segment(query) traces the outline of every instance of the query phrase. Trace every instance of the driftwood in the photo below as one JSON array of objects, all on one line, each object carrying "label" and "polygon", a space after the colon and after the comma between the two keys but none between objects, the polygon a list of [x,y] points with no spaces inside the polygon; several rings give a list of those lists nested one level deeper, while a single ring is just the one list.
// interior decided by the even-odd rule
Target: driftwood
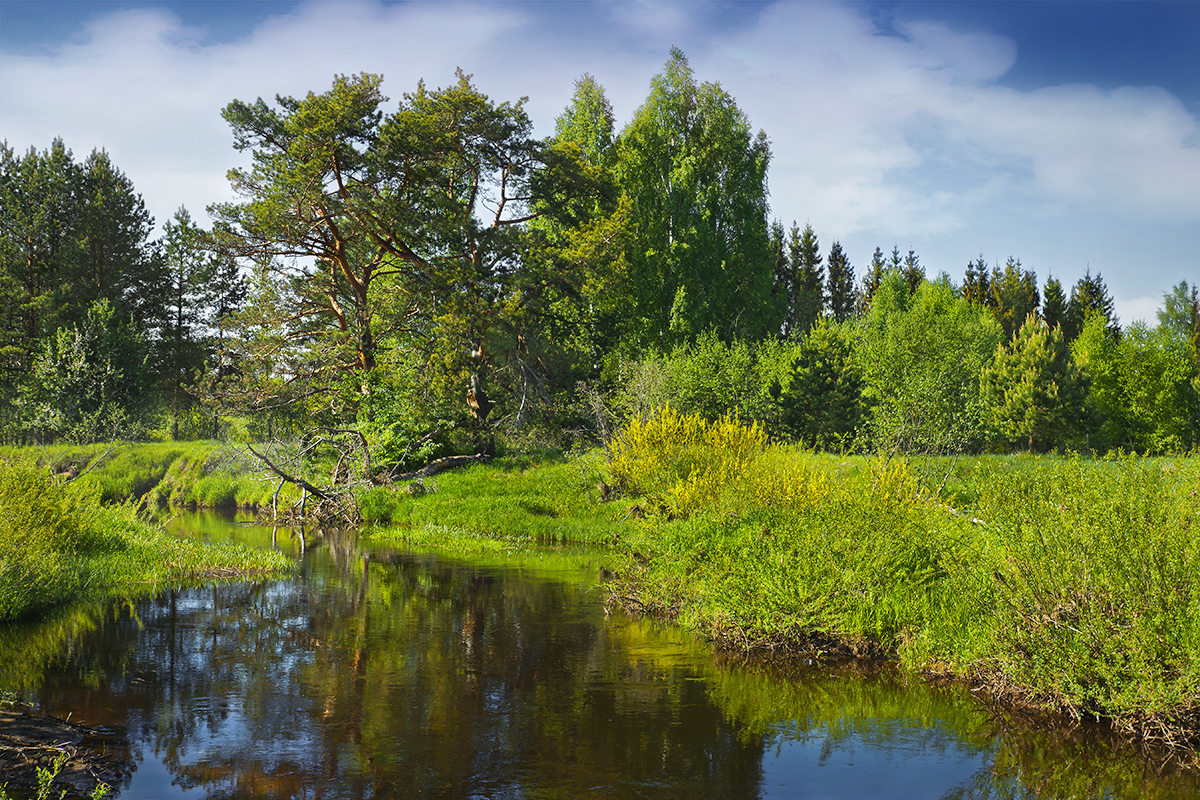
[{"label": "driftwood", "polygon": [[479,454],[473,455],[459,455],[446,457],[434,460],[421,469],[416,471],[393,476],[393,480],[398,481],[415,480],[419,478],[431,477],[443,471],[476,463],[484,463],[488,460],[488,456]]}]

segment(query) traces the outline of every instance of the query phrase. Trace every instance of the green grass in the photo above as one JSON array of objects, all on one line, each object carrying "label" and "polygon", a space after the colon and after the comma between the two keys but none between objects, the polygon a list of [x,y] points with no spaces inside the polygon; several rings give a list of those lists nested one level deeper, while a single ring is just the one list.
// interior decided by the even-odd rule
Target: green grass
[{"label": "green grass", "polygon": [[44,467],[31,461],[0,460],[0,620],[18,619],[96,592],[120,594],[167,581],[199,580],[287,570],[287,558],[272,551],[229,546],[213,546],[177,539],[140,518],[131,505],[103,505],[95,488],[60,482]]},{"label": "green grass", "polygon": [[553,455],[535,467],[528,460],[518,457],[496,459],[492,464],[445,472],[423,482],[423,491],[410,494],[409,484],[373,488],[361,498],[360,505],[365,521],[376,526],[375,537],[415,541],[425,538],[441,540],[452,530],[467,532],[474,538],[485,537],[499,542],[533,544],[577,543],[584,544],[611,544],[629,530],[627,505],[599,502],[602,454],[591,453],[570,458]]},{"label": "green grass", "polygon": [[678,620],[732,646],[868,654],[896,657],[909,668],[967,677],[1017,699],[1079,715],[1106,717],[1138,737],[1195,747],[1200,738],[1200,459],[997,457],[909,464],[903,460],[839,459],[772,445],[712,493],[704,506],[685,517],[665,499],[647,504],[665,510],[628,538],[613,597],[630,607]]}]

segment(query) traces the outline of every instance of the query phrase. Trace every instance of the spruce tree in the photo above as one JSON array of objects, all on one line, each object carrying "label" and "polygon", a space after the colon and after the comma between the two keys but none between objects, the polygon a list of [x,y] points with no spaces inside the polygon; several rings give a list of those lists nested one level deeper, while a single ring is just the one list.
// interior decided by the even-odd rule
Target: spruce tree
[{"label": "spruce tree", "polygon": [[872,256],[872,260],[862,281],[862,288],[859,294],[859,303],[858,312],[860,316],[866,314],[873,298],[880,285],[887,266],[882,250],[877,246]]},{"label": "spruce tree", "polygon": [[825,274],[819,249],[819,240],[809,223],[801,232],[793,222],[789,243],[789,257],[794,283],[794,294],[789,308],[788,319],[789,334],[795,336],[805,334],[820,315],[825,305],[824,287]]},{"label": "spruce tree", "polygon": [[841,322],[853,314],[856,303],[853,268],[845,254],[839,242],[835,241],[831,247],[828,260],[828,293],[830,314],[835,321]]},{"label": "spruce tree", "polygon": [[1032,271],[1023,269],[1019,260],[1010,255],[1002,272],[999,268],[993,268],[991,280],[992,311],[1004,331],[1006,340],[1012,340],[1028,315],[1037,312],[1040,299],[1036,281],[1036,276]]},{"label": "spruce tree", "polygon": [[1088,319],[1095,314],[1102,314],[1107,321],[1106,326],[1114,336],[1119,335],[1120,328],[1114,310],[1113,301],[1099,272],[1093,276],[1089,268],[1074,286],[1067,307],[1063,329],[1064,337],[1068,343],[1073,342],[1081,333]]},{"label": "spruce tree", "polygon": [[1049,328],[1061,328],[1065,320],[1067,311],[1067,302],[1061,282],[1057,278],[1049,277],[1045,283],[1042,293],[1042,317]]},{"label": "spruce tree", "polygon": [[925,272],[914,250],[910,249],[904,259],[900,271],[908,288],[910,294],[914,293],[925,279]]}]

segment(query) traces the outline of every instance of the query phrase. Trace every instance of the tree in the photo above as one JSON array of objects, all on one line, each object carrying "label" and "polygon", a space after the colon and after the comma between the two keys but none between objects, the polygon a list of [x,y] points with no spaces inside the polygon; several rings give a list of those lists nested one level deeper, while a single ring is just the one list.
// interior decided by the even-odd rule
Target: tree
[{"label": "tree", "polygon": [[887,263],[880,248],[876,246],[871,262],[863,279],[861,292],[859,292],[859,305],[858,312],[860,316],[865,316],[868,312],[872,301],[882,281],[883,275],[887,268]]},{"label": "tree", "polygon": [[688,340],[713,327],[725,338],[741,337],[758,338],[779,328],[782,312],[771,292],[774,269],[767,227],[766,172],[771,152],[764,133],[753,135],[745,115],[717,83],[698,84],[683,52],[673,48],[663,71],[652,80],[650,94],[618,139],[618,178],[631,203],[632,243],[628,255],[644,346],[664,347],[674,342]]},{"label": "tree", "polygon": [[997,349],[994,362],[984,368],[982,378],[982,395],[988,422],[1012,445],[1020,444],[1032,451],[1042,451],[1071,443],[1085,431],[1087,419],[1085,407],[1088,387],[1086,381],[1070,357],[1070,352],[1057,327],[1052,328],[1031,311],[1015,337]]},{"label": "tree", "polygon": [[51,439],[65,437],[82,443],[137,434],[143,421],[142,415],[151,404],[146,342],[128,319],[122,319],[106,299],[95,302],[81,323],[60,329],[44,343],[33,364],[31,381],[25,388],[23,401],[29,408],[31,425],[41,436]]},{"label": "tree", "polygon": [[965,278],[960,290],[963,297],[972,304],[983,307],[990,307],[994,301],[989,278],[989,269],[981,253],[974,262],[969,261],[966,268]]},{"label": "tree", "polygon": [[1036,315],[1040,301],[1035,272],[1021,268],[1021,262],[1010,255],[1002,272],[999,268],[993,268],[990,284],[991,300],[989,306],[1004,332],[1007,341],[1012,339],[1031,312]]},{"label": "tree", "polygon": [[1063,324],[1064,336],[1068,343],[1073,342],[1082,332],[1090,317],[1097,314],[1105,318],[1105,324],[1115,336],[1120,329],[1115,313],[1112,299],[1100,274],[1092,275],[1089,268],[1074,286],[1068,302]]},{"label": "tree", "polygon": [[1189,343],[1193,351],[1200,357],[1200,287],[1194,285],[1190,286],[1186,280],[1176,285],[1172,290],[1164,295],[1164,308],[1157,313],[1159,326],[1180,340]]},{"label": "tree", "polygon": [[893,451],[930,453],[963,451],[977,443],[980,435],[979,382],[983,366],[992,358],[1002,333],[989,312],[970,304],[957,293],[946,278],[923,283],[910,296],[905,278],[897,271],[888,270],[855,342],[855,362],[865,380],[864,395],[872,406],[870,426],[876,447]]},{"label": "tree", "polygon": [[794,222],[790,234],[788,251],[791,268],[791,286],[786,324],[788,335],[796,337],[804,336],[821,313],[825,302],[824,285],[825,275],[817,237],[810,224],[806,224],[802,233]]},{"label": "tree", "polygon": [[131,183],[111,162],[106,153],[97,149],[80,165],[59,138],[43,153],[33,148],[19,157],[6,144],[0,145],[0,371],[4,372],[0,400],[5,407],[6,431],[19,437],[23,426],[13,405],[21,385],[30,379],[33,359],[60,327],[83,323],[93,302],[105,298],[121,316],[128,316],[142,333],[152,328],[160,312],[161,263],[148,239],[153,222]]},{"label": "tree", "polygon": [[[914,293],[925,279],[925,272],[914,250],[910,249],[904,259],[900,268],[900,273],[904,279],[908,287],[910,293]],[[893,261],[895,257],[895,250],[893,253]]]},{"label": "tree", "polygon": [[1190,449],[1200,441],[1200,372],[1189,344],[1166,327],[1148,328],[1144,323],[1136,322],[1117,335],[1102,314],[1096,313],[1089,316],[1073,348],[1077,361],[1090,377],[1092,385],[1091,398],[1104,417],[1101,428],[1100,446],[1119,446],[1137,450],[1174,451]]},{"label": "tree", "polygon": [[851,339],[847,329],[822,317],[807,334],[789,365],[786,380],[774,386],[772,392],[779,406],[781,423],[786,433],[808,447],[844,450],[852,441],[865,416],[862,375],[852,359]]},{"label": "tree", "polygon": [[1067,302],[1061,282],[1057,278],[1049,277],[1045,283],[1042,293],[1042,317],[1050,328],[1061,328],[1066,320],[1067,310]]},{"label": "tree", "polygon": [[828,260],[828,293],[830,314],[835,321],[841,322],[847,319],[853,314],[856,304],[854,271],[839,242],[835,241],[831,247]]},{"label": "tree", "polygon": [[[554,148],[533,140],[523,103],[492,103],[460,70],[456,84],[431,92],[422,83],[385,118],[380,75],[336,76],[330,91],[302,98],[276,97],[277,110],[260,99],[252,104],[234,100],[222,113],[234,131],[236,148],[253,152],[253,169],[230,171],[231,183],[244,202],[214,205],[217,241],[226,254],[252,260],[261,272],[257,288],[276,300],[277,311],[258,322],[265,334],[257,358],[276,360],[275,374],[285,379],[261,383],[287,389],[292,397],[266,396],[259,408],[322,395],[331,413],[349,415],[369,392],[382,341],[404,348],[427,365],[427,381],[465,398],[482,447],[494,399],[490,382],[497,355],[492,335],[540,289],[544,277],[527,273],[521,258],[524,225],[534,218],[567,210],[571,200],[603,183],[603,170],[579,159],[580,148]],[[256,308],[269,312],[272,304],[258,303]]]}]

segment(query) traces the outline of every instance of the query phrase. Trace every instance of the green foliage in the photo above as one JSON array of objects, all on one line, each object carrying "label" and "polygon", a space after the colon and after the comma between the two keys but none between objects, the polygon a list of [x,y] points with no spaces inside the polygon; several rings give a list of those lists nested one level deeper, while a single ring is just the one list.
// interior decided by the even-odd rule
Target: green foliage
[{"label": "green foliage", "polygon": [[[1195,459],[984,459],[952,462],[954,509],[930,495],[936,491],[897,460],[833,459],[773,445],[725,472],[723,483],[699,497],[687,519],[649,518],[628,546],[640,553],[618,566],[615,591],[646,611],[668,615],[737,646],[896,654],[908,667],[966,675],[1050,707],[1105,716],[1146,737],[1194,735],[1194,710],[1200,701],[1200,619],[1195,599],[1200,578],[1200,552],[1193,535],[1200,513],[1195,487],[1200,471]],[[638,477],[645,485],[677,485],[682,458],[673,457],[676,436],[640,461],[659,472]]]},{"label": "green foliage", "polygon": [[998,348],[994,361],[983,369],[982,395],[987,421],[1012,445],[1021,445],[1032,451],[1079,443],[1088,426],[1086,407],[1087,383],[1072,360],[1058,327],[1052,328],[1031,312],[1015,338]]},{"label": "green foliage", "polygon": [[1101,444],[1162,452],[1186,450],[1196,445],[1200,426],[1200,368],[1189,342],[1163,326],[1152,329],[1136,322],[1117,337],[1108,325],[1105,317],[1098,314],[1091,317],[1074,345],[1075,358],[1092,380],[1091,399],[1105,416],[1101,429]]},{"label": "green foliage", "polygon": [[701,507],[723,491],[731,478],[739,474],[760,454],[766,443],[765,431],[756,423],[746,424],[726,415],[710,423],[698,415],[685,415],[664,406],[645,419],[634,418],[610,444],[609,476],[614,487],[625,492],[646,495],[667,505],[672,512],[686,516]]},{"label": "green foliage", "polygon": [[32,380],[22,401],[30,410],[31,427],[51,439],[61,436],[82,443],[135,435],[143,423],[142,415],[148,409],[147,345],[129,321],[121,319],[107,300],[99,300],[89,310],[80,326],[59,329],[33,361]]},{"label": "green foliage", "polygon": [[174,578],[195,577],[228,570],[270,571],[279,569],[285,564],[279,554],[232,548],[207,547],[176,539],[138,519],[131,506],[102,506],[95,491],[85,486],[57,482],[47,469],[28,460],[0,459],[0,577],[0,620],[14,619],[36,613],[90,591],[111,591]]},{"label": "green foliage", "polygon": [[808,333],[789,359],[785,379],[774,383],[772,392],[778,405],[778,418],[782,433],[808,447],[829,450],[845,450],[851,445],[866,414],[861,373],[852,356],[852,337],[849,328],[822,318]]},{"label": "green foliage", "polygon": [[545,454],[535,465],[522,458],[497,457],[489,465],[445,472],[432,479],[389,487],[375,487],[364,494],[359,503],[365,517],[384,527],[367,531],[371,537],[386,540],[401,540],[412,546],[453,541],[474,548],[483,536],[485,545],[508,549],[528,543],[611,543],[628,532],[628,509],[620,503],[601,502],[602,452],[590,452],[566,457]]},{"label": "green foliage", "polygon": [[1005,341],[1011,341],[1031,313],[1036,315],[1040,301],[1036,276],[1033,271],[1021,269],[1021,261],[1010,256],[1003,271],[998,268],[993,268],[990,284],[991,300],[988,304],[1004,332]]},{"label": "green foliage", "polygon": [[666,348],[713,328],[726,340],[736,336],[756,338],[777,330],[780,316],[772,290],[774,264],[768,243],[766,185],[769,146],[764,133],[754,136],[743,112],[717,83],[698,84],[684,54],[674,48],[662,72],[652,80],[649,97],[618,138],[618,178],[631,203],[633,242],[628,252],[642,346]]},{"label": "green foliage", "polygon": [[685,415],[696,415],[712,420],[727,414],[766,422],[775,416],[774,403],[770,393],[771,386],[780,381],[787,370],[786,359],[781,353],[789,348],[776,346],[768,342],[752,345],[742,339],[726,344],[713,332],[706,332],[693,343],[678,345],[669,355],[647,354],[638,360],[623,365],[618,395],[619,404],[626,418],[646,418],[658,408],[668,406]]},{"label": "green foliage", "polygon": [[903,275],[891,270],[884,276],[868,316],[861,325],[854,357],[866,383],[864,393],[872,405],[871,435],[877,448],[903,452],[960,452],[976,443],[980,435],[979,381],[983,366],[992,359],[1002,333],[989,313],[960,297],[946,279],[923,283],[910,295]]}]

